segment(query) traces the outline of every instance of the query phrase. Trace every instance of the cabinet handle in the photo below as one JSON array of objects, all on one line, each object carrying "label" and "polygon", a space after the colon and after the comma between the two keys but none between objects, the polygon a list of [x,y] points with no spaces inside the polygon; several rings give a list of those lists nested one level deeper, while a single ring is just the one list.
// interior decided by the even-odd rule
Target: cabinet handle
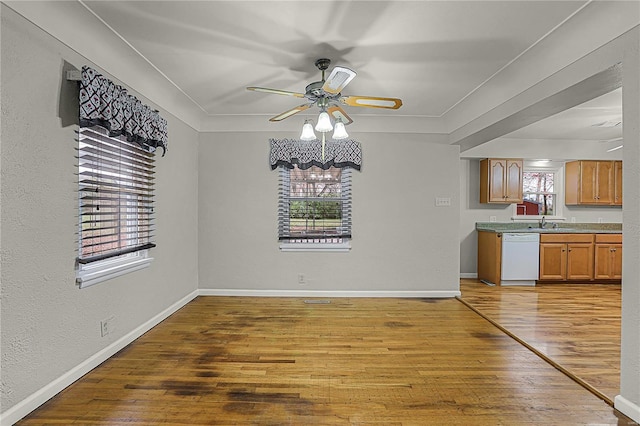
[{"label": "cabinet handle", "polygon": [[573,251],[571,250],[573,249],[568,249],[569,252]]}]

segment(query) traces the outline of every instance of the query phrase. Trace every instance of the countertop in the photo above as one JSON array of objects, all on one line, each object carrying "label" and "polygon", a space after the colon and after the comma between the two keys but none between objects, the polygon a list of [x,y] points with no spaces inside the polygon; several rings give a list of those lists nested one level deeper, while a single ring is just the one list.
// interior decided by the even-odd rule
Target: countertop
[{"label": "countertop", "polygon": [[538,223],[516,223],[510,222],[506,223],[498,222],[476,222],[476,230],[479,231],[501,233],[507,232],[528,233],[582,233],[605,234],[618,234],[622,233],[622,223],[558,223],[558,228],[553,229],[553,223],[547,222],[545,229],[539,227]]}]

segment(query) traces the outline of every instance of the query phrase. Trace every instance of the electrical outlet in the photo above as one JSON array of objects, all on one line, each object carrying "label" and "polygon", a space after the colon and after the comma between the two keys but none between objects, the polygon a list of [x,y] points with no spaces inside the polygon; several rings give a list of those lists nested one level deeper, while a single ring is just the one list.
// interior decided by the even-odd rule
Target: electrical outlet
[{"label": "electrical outlet", "polygon": [[306,279],[304,274],[298,274],[298,284],[303,285],[307,284],[306,283]]},{"label": "electrical outlet", "polygon": [[598,218],[597,221],[599,223],[603,223],[603,218]]},{"label": "electrical outlet", "polygon": [[100,326],[101,324],[101,337],[104,337],[112,333],[114,324],[114,318],[113,316],[101,321]]},{"label": "electrical outlet", "polygon": [[571,223],[576,223],[576,218],[575,217],[571,217]]},{"label": "electrical outlet", "polygon": [[496,222],[497,219],[496,216],[490,216],[490,222]]}]

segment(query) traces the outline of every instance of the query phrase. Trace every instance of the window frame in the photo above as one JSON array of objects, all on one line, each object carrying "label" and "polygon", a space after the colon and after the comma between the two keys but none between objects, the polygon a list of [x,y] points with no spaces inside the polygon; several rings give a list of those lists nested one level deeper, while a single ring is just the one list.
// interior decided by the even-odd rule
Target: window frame
[{"label": "window frame", "polygon": [[[76,167],[78,178],[77,196],[78,220],[77,224],[78,228],[78,256],[76,260],[76,284],[82,289],[117,277],[125,274],[146,268],[152,263],[153,259],[150,255],[149,248],[156,245],[150,242],[155,228],[153,208],[147,215],[147,225],[140,224],[139,219],[143,216],[136,216],[130,221],[135,223],[135,236],[142,235],[146,237],[149,247],[141,247],[134,251],[126,251],[137,247],[133,246],[123,249],[124,253],[120,254],[115,253],[104,259],[84,262],[80,259],[83,248],[82,240],[83,218],[83,195],[87,190],[88,184],[81,182],[83,170],[89,173],[105,172],[101,169],[86,169],[86,165],[95,161],[81,158],[83,144],[81,134],[85,128],[90,132],[100,133],[101,137],[113,140],[115,144],[127,141],[123,136],[117,137],[108,136],[106,129],[100,126],[79,126],[78,131],[77,157],[78,161]],[[130,209],[134,208],[127,202],[123,208],[120,203],[118,208]],[[131,179],[133,175],[123,174],[117,175],[125,179]],[[152,173],[153,166],[151,161],[148,166],[147,173]],[[150,191],[154,191],[151,181],[148,185]],[[95,158],[96,154],[88,153],[89,157]],[[110,162],[120,161],[110,157]],[[129,222],[126,227],[131,229],[132,225]],[[119,157],[127,161],[129,157]],[[132,147],[136,145],[126,142]],[[136,204],[136,208],[140,208],[140,204]],[[128,198],[128,193],[123,196]],[[146,228],[143,231],[140,227]]]},{"label": "window frame", "polygon": [[[564,198],[564,167],[562,166],[557,167],[551,166],[527,166],[523,167],[523,172],[539,172],[554,173],[554,191],[550,193],[555,195],[555,212],[552,216],[546,215],[517,215],[517,207],[518,203],[512,204],[512,220],[518,220],[522,221],[531,220],[539,220],[543,217],[548,220],[563,221],[567,219],[563,216]],[[523,199],[525,194],[524,187],[524,180],[523,183]]]},{"label": "window frame", "polygon": [[[284,216],[289,214],[288,206],[291,199],[288,195],[285,197],[285,183],[290,186],[291,169],[281,165],[278,168],[279,186],[278,197],[278,227],[279,247],[280,251],[287,252],[292,252],[296,251],[305,252],[348,252],[351,248],[351,206],[352,200],[351,183],[353,170],[349,167],[341,168],[341,201],[348,204],[341,207],[342,213],[347,215],[347,217],[342,217],[343,224],[347,224],[349,236],[332,237],[330,236],[312,236],[308,238],[300,238],[290,237],[294,240],[301,240],[299,241],[289,241],[284,239],[282,228],[286,227],[283,221]],[[341,240],[339,241],[326,241],[328,240]],[[335,201],[328,198],[327,201]],[[298,168],[297,164],[293,168]]]}]

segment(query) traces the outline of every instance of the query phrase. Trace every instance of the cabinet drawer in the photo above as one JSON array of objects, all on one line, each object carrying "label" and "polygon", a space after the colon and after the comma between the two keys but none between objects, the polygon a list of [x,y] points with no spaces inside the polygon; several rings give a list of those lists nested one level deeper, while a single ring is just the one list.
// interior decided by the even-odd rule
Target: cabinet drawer
[{"label": "cabinet drawer", "polygon": [[596,234],[595,237],[595,242],[598,243],[608,243],[621,244],[622,242],[622,234]]},{"label": "cabinet drawer", "polygon": [[572,243],[574,242],[579,243],[592,243],[594,240],[594,234],[540,234],[540,243]]}]

